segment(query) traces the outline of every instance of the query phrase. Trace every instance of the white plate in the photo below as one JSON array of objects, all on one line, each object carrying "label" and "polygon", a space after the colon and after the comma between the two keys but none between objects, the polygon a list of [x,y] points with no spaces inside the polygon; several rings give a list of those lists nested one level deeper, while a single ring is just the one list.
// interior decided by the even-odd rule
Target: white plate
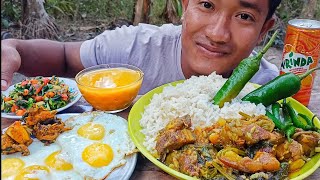
[{"label": "white plate", "polygon": [[[120,167],[119,167],[113,171],[107,176],[106,180],[128,180],[131,176],[135,168],[137,160],[137,153],[135,153],[131,155],[126,157],[126,164]],[[82,113],[68,113],[64,114],[57,114],[56,116],[62,120],[64,122],[71,117],[78,115]],[[3,134],[5,132],[7,128],[1,130]],[[128,124],[126,120],[124,120],[126,124]]]},{"label": "white plate", "polygon": [[[68,108],[77,102],[81,97],[82,96],[79,90],[75,81],[71,79],[67,78],[58,77],[59,79],[59,81],[65,81],[63,82],[69,86],[69,89],[72,94],[73,92],[73,97],[69,103],[65,106],[61,108],[57,109],[57,112],[59,112]],[[14,119],[18,119],[22,118],[22,116],[18,116],[13,113],[7,113],[1,112],[1,117],[3,118]],[[2,93],[6,96],[8,96],[10,91],[14,90],[14,85],[11,85],[6,91],[2,91]],[[49,78],[51,78],[50,76]]]},{"label": "white plate", "polygon": [[[131,155],[126,157],[126,164],[118,168],[113,171],[107,176],[106,180],[128,180],[131,176],[135,168],[137,160],[137,153],[135,153]],[[79,115],[81,113],[67,113],[65,114],[57,114],[57,116],[59,119],[60,117],[63,122],[67,120],[69,118],[73,116]],[[129,123],[125,120],[124,120],[127,125]]]}]

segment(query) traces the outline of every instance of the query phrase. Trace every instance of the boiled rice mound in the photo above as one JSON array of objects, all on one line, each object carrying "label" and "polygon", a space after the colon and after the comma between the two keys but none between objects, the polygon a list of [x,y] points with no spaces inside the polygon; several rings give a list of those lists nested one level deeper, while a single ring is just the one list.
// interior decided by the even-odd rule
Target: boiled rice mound
[{"label": "boiled rice mound", "polygon": [[145,135],[144,145],[148,151],[155,155],[156,152],[155,147],[156,143],[155,139],[157,136],[159,131],[165,127],[172,119],[190,114],[192,121],[192,129],[198,126],[203,127],[209,126],[216,122],[219,118],[223,118],[227,119],[232,118],[241,118],[240,111],[250,115],[264,115],[266,109],[262,104],[256,105],[252,103],[240,101],[242,100],[240,99],[250,92],[255,89],[253,84],[247,84],[235,99],[233,99],[231,103],[225,103],[224,107],[220,109],[218,105],[213,105],[211,101],[218,90],[220,89],[227,79],[223,78],[221,75],[217,75],[215,72],[207,76],[198,76],[200,77],[192,76],[190,79],[186,80],[182,83],[175,86],[168,86],[164,88],[162,93],[153,96],[149,105],[145,107],[145,110],[140,121],[140,125],[142,128],[141,132]]}]

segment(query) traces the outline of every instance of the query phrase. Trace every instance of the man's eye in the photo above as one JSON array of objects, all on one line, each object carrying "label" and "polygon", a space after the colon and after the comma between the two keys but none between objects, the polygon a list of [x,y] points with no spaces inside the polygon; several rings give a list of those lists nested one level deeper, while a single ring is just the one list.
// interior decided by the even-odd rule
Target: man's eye
[{"label": "man's eye", "polygon": [[213,5],[208,2],[204,2],[202,3],[203,7],[205,7],[207,9],[212,9],[213,7]]},{"label": "man's eye", "polygon": [[239,16],[241,19],[246,20],[253,21],[254,20],[253,17],[248,14],[240,14]]}]

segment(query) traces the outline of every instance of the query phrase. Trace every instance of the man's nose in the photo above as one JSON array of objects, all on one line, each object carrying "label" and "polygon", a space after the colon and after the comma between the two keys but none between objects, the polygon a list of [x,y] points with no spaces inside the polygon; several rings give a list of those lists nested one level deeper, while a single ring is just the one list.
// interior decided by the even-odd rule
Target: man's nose
[{"label": "man's nose", "polygon": [[213,43],[218,43],[220,44],[228,42],[231,38],[231,31],[230,20],[223,16],[221,16],[217,18],[211,20],[209,25],[206,28],[206,37]]}]

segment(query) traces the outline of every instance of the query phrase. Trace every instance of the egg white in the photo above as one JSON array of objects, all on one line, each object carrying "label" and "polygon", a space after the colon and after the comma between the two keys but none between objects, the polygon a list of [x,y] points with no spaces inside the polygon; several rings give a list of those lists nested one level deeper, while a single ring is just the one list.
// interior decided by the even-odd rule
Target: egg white
[{"label": "egg white", "polygon": [[[46,179],[51,180],[60,179],[64,180],[71,179],[102,179],[108,176],[114,169],[123,165],[126,163],[125,157],[135,152],[135,146],[128,135],[127,124],[126,120],[120,117],[102,112],[91,112],[81,114],[68,119],[65,123],[67,127],[71,127],[72,129],[61,134],[60,134],[55,143],[46,146],[36,138],[28,148],[30,151],[30,155],[26,156],[22,156],[20,152],[8,155],[1,155],[2,160],[9,158],[16,158],[20,159],[25,163],[24,168],[34,165],[39,165],[47,167],[50,172],[46,174],[46,171],[38,171],[28,177],[35,177],[41,179]],[[99,168],[91,166],[82,159],[82,151],[88,146],[97,143],[107,144],[113,149],[113,160],[107,165]],[[91,140],[78,135],[77,130],[83,125],[90,122],[102,125],[105,130],[105,136],[100,140]],[[48,167],[45,163],[45,159],[50,155],[57,151],[61,151],[58,157],[63,159],[73,165],[73,169],[66,171],[58,170]],[[5,179],[14,179],[18,172],[15,174]]]},{"label": "egg white", "polygon": [[[90,113],[84,113],[78,116],[69,119],[65,122],[66,126],[72,127],[73,129],[69,131],[65,132],[58,137],[56,142],[62,147],[62,152],[61,150],[60,156],[73,164],[73,168],[83,177],[86,178],[101,179],[105,177],[112,172],[112,170],[125,164],[126,163],[125,156],[134,153],[135,147],[128,134],[127,126],[127,122],[122,118],[118,116],[113,115],[102,112],[92,112]],[[94,167],[90,165],[82,159],[82,153],[87,146],[91,145],[97,143],[108,144],[112,149],[114,155],[112,161],[108,165],[101,167]],[[85,138],[81,136],[77,133],[79,128],[89,122],[99,124],[103,126],[105,130],[105,136],[100,140],[92,140]]]},{"label": "egg white", "polygon": [[[54,143],[50,144],[51,145],[46,146],[41,142],[38,140],[34,139],[33,143],[27,147],[30,151],[30,155],[26,156],[22,156],[20,152],[15,153],[7,155],[1,155],[1,160],[3,160],[9,158],[17,158],[22,160],[25,164],[23,168],[25,168],[34,165],[39,165],[47,167],[49,169],[49,173],[41,172],[36,172],[33,174],[28,176],[31,177],[47,180],[54,180],[59,179],[64,180],[73,179],[77,180],[78,179],[82,179],[80,175],[76,172],[73,170],[64,171],[60,171],[53,169],[49,167],[45,164],[45,159],[51,154],[62,149],[60,147],[58,144]],[[10,180],[15,178],[15,177],[19,172],[16,173],[16,174],[7,178],[4,178]]]}]

